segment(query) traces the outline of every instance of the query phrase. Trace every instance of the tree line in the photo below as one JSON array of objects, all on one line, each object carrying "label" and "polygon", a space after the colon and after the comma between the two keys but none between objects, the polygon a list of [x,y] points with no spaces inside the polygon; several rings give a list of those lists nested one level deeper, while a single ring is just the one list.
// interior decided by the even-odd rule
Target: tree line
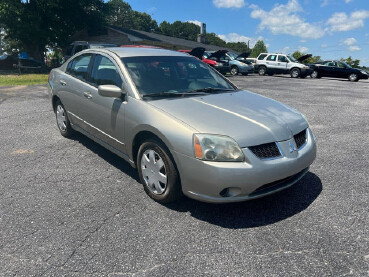
[{"label": "tree line", "polygon": [[[8,0],[0,0],[0,48],[4,48],[8,53],[12,49],[20,49],[29,53],[29,55],[37,59],[42,60],[47,47],[52,48],[66,48],[71,42],[72,36],[79,31],[86,30],[92,36],[103,34],[105,30],[104,26],[111,25],[161,34],[174,37],[196,41],[201,28],[194,23],[177,21],[172,23],[164,21],[159,24],[148,13],[135,11],[128,3],[122,0],[110,0],[106,2],[102,0]],[[252,51],[250,57],[256,57],[263,52],[267,52],[267,48],[262,40],[257,41],[251,50],[245,42],[226,42],[214,33],[206,33],[206,43],[230,49],[240,53]],[[317,57],[311,57],[308,61],[313,62]],[[359,60],[355,60],[358,66]],[[302,55],[302,52],[295,55]]]}]

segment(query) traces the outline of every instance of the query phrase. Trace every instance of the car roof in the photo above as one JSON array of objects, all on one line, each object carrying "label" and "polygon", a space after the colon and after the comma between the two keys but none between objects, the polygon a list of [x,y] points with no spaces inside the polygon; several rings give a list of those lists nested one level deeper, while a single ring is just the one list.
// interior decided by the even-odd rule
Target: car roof
[{"label": "car roof", "polygon": [[[107,53],[112,52],[116,54],[118,56],[122,58],[124,57],[143,56],[184,56],[188,58],[189,54],[181,52],[169,50],[158,48],[149,48],[127,47],[111,47],[113,48],[109,48],[95,49],[92,51],[97,52],[102,52]],[[88,52],[92,50],[90,50],[86,50],[82,52]]]}]

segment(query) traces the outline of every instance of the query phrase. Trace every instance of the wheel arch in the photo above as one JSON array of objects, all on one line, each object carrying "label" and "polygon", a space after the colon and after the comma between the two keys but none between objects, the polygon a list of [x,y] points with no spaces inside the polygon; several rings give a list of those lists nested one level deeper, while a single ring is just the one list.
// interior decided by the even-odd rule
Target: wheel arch
[{"label": "wheel arch", "polygon": [[55,95],[53,95],[51,100],[52,104],[53,111],[55,112],[56,110],[56,104],[58,100],[61,101],[59,97]]}]

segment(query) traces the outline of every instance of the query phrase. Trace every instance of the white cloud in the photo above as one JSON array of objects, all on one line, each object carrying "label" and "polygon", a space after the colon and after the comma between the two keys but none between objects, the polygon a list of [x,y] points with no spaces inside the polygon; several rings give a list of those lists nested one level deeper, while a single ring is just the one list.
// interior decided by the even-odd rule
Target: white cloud
[{"label": "white cloud", "polygon": [[242,8],[245,4],[244,0],[213,0],[213,4],[218,8]]},{"label": "white cloud", "polygon": [[227,42],[243,42],[248,43],[249,40],[250,42],[250,47],[252,48],[258,40],[263,40],[263,37],[254,38],[245,36],[235,33],[231,33],[224,35],[222,34],[218,35],[218,37]]},{"label": "white cloud", "polygon": [[351,51],[357,51],[361,50],[361,48],[357,46],[350,46],[349,49]]},{"label": "white cloud", "polygon": [[307,52],[309,49],[308,48],[303,46],[299,46],[298,49],[299,52],[303,53],[307,53]]},{"label": "white cloud", "polygon": [[336,13],[333,14],[332,17],[327,20],[327,24],[329,25],[329,30],[333,32],[336,31],[347,31],[359,28],[364,27],[364,20],[369,17],[369,10],[359,10],[361,11],[356,11],[351,13],[349,16],[345,13],[344,12]]},{"label": "white cloud", "polygon": [[349,3],[353,1],[354,0],[345,0],[345,3]]},{"label": "white cloud", "polygon": [[288,46],[285,47],[281,49],[278,49],[276,52],[278,53],[289,54],[290,50],[290,47]]},{"label": "white cloud", "polygon": [[328,5],[330,0],[322,0],[321,7],[327,6]]},{"label": "white cloud", "polygon": [[274,34],[288,34],[290,35],[308,39],[315,39],[319,38],[323,36],[325,32],[321,27],[316,24],[312,24],[307,22],[304,18],[302,18],[297,14],[303,12],[303,10],[298,1],[299,0],[289,0],[287,4],[283,5],[279,4],[275,5],[274,8],[269,11],[264,10],[255,5],[248,6],[253,10],[251,13],[251,17],[255,19],[260,19],[261,21],[258,27],[260,31],[261,30],[268,29]]},{"label": "white cloud", "polygon": [[354,38],[347,38],[343,43],[348,46],[351,46],[357,43],[357,40]]},{"label": "white cloud", "polygon": [[202,22],[201,22],[197,20],[189,20],[186,22],[192,23],[201,27]]},{"label": "white cloud", "polygon": [[301,39],[300,42],[302,43],[306,43],[308,41],[304,39]]}]

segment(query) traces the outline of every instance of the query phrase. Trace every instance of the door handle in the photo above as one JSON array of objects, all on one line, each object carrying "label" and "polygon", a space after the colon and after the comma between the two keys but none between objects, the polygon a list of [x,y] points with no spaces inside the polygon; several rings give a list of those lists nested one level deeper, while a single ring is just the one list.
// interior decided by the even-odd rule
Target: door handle
[{"label": "door handle", "polygon": [[66,86],[67,84],[64,80],[60,80],[60,84],[63,86]]},{"label": "door handle", "polygon": [[92,97],[92,96],[91,92],[85,92],[83,93],[84,97],[86,97],[87,99],[91,99]]}]

